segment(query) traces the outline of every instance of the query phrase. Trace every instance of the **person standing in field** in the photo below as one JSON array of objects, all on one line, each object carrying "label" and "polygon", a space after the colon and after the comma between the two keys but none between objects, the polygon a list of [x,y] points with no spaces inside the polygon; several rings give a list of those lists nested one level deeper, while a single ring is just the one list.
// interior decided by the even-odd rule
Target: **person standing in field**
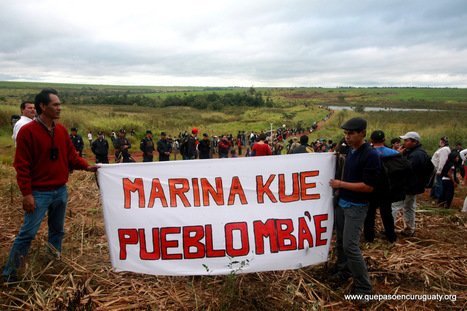
[{"label": "person standing in field", "polygon": [[26,124],[30,123],[35,118],[36,114],[36,110],[33,102],[27,101],[23,101],[20,106],[21,112],[21,119],[16,122],[14,127],[13,130],[12,140],[14,141],[16,147],[16,138],[20,129]]},{"label": "person standing in field", "polygon": [[141,140],[140,145],[140,149],[143,153],[143,162],[153,162],[153,156],[155,149],[154,144],[152,138],[152,133],[151,129],[146,131],[146,136]]},{"label": "person standing in field", "polygon": [[271,149],[267,143],[265,142],[267,138],[265,133],[261,133],[258,137],[259,141],[253,145],[252,150],[252,154],[253,152],[254,156],[263,156],[272,155],[272,153]]},{"label": "person standing in field", "polygon": [[420,135],[416,132],[409,132],[400,138],[404,140],[404,143],[400,150],[403,154],[411,163],[412,167],[412,171],[409,175],[409,180],[406,189],[406,196],[404,200],[398,201],[392,203],[392,211],[394,222],[396,222],[398,213],[402,208],[406,227],[399,233],[404,236],[414,236],[415,232],[416,200],[418,194],[424,193],[425,190],[423,177],[426,173],[427,164],[430,160],[420,141]]},{"label": "person standing in field", "polygon": [[133,162],[130,155],[128,150],[131,149],[131,144],[129,140],[124,136],[126,136],[126,132],[124,129],[120,129],[119,133],[119,137],[115,139],[113,144],[115,148],[115,162],[118,163],[122,162],[123,163],[128,163]]},{"label": "person standing in field", "polygon": [[91,147],[93,141],[92,132],[93,131],[89,131],[88,135],[88,139]]},{"label": "person standing in field", "polygon": [[380,160],[376,151],[365,141],[367,121],[359,116],[349,120],[342,125],[347,145],[351,147],[346,157],[342,179],[330,179],[330,186],[334,189],[339,189],[340,195],[335,211],[335,221],[337,240],[337,249],[338,257],[337,264],[338,272],[331,278],[335,281],[340,282],[346,281],[351,277],[353,277],[356,294],[366,295],[372,293],[372,285],[369,278],[366,263],[360,249],[359,243],[369,204],[370,194],[376,185],[380,175]]},{"label": "person standing in field", "polygon": [[227,139],[226,135],[223,135],[221,140],[220,140],[218,144],[219,148],[219,158],[228,158],[229,156],[229,151],[232,145],[230,141]]},{"label": "person standing in field", "polygon": [[22,207],[25,212],[23,224],[13,243],[3,274],[4,282],[9,283],[17,281],[17,270],[24,261],[33,240],[46,213],[48,217],[48,241],[47,252],[54,258],[59,258],[62,250],[62,241],[64,233],[64,225],[68,195],[66,184],[68,180],[70,169],[83,170],[93,172],[97,171],[98,165],[90,165],[79,156],[71,141],[66,128],[54,120],[60,119],[61,105],[57,91],[52,89],[41,90],[35,99],[35,108],[38,114],[37,119],[23,126],[17,137],[17,147],[14,162],[14,166],[17,173],[17,183],[23,196]]},{"label": "person standing in field", "polygon": [[303,135],[301,136],[300,137],[300,145],[297,147],[293,149],[292,154],[305,153],[314,153],[314,151],[312,147],[308,145],[309,138],[307,135]]},{"label": "person standing in field", "polygon": [[157,143],[157,150],[159,154],[159,161],[169,161],[170,159],[170,155],[172,151],[172,143],[167,139],[167,135],[166,132],[161,132],[161,138]]},{"label": "person standing in field", "polygon": [[78,133],[78,128],[76,127],[72,127],[71,130],[70,138],[76,150],[79,154],[80,157],[82,157],[82,152],[84,148],[84,142],[82,138]]},{"label": "person standing in field", "polygon": [[198,145],[199,157],[199,159],[208,159],[210,158],[211,146],[211,141],[207,133],[203,133],[203,139],[201,139]]},{"label": "person standing in field", "polygon": [[395,150],[399,150],[401,146],[401,142],[400,138],[396,137],[391,140],[391,148]]},{"label": "person standing in field", "polygon": [[[376,211],[379,207],[381,217],[385,231],[384,232],[389,242],[393,243],[397,240],[397,236],[395,232],[391,206],[391,199],[389,191],[390,186],[387,180],[383,179],[379,185],[380,186],[374,190],[370,200],[366,219],[364,225],[364,237],[369,242],[373,242],[375,235],[375,223]],[[385,141],[386,141],[384,132],[380,130],[376,130],[370,135],[370,140],[379,157],[396,156],[401,158],[402,156],[399,152],[384,145]],[[401,180],[402,184],[403,180]]]},{"label": "person standing in field", "polygon": [[91,145],[91,151],[95,154],[96,158],[96,163],[102,163],[107,164],[109,163],[108,156],[109,145],[107,140],[105,139],[102,131],[98,131],[97,134],[97,138]]},{"label": "person standing in field", "polygon": [[301,145],[300,144],[298,141],[297,137],[293,137],[292,140],[293,141],[287,153],[289,154],[293,153],[293,150]]},{"label": "person standing in field", "polygon": [[439,148],[434,154],[432,158],[432,162],[435,167],[436,171],[436,177],[435,184],[432,188],[430,192],[430,196],[437,199],[439,198],[442,191],[442,186],[443,186],[441,173],[444,166],[451,151],[449,144],[449,137],[441,137],[440,139]]},{"label": "person standing in field", "polygon": [[188,133],[184,139],[183,148],[187,150],[184,150],[183,159],[186,160],[191,160],[196,159],[198,154],[197,153],[197,135],[199,132],[198,128],[193,128],[190,136]]},{"label": "person standing in field", "polygon": [[462,147],[462,143],[461,142],[457,142],[455,146],[455,149],[452,150],[455,151],[458,153],[460,160],[459,162],[458,160],[457,168],[458,168],[462,178],[463,180],[465,177],[465,169],[463,164],[464,161],[461,156],[461,152],[463,151]]},{"label": "person standing in field", "polygon": [[459,159],[459,155],[456,151],[452,151],[448,156],[448,158],[443,168],[441,173],[443,186],[442,187],[442,191],[439,198],[438,203],[440,207],[450,208],[452,201],[454,197],[454,191],[457,186],[459,182],[456,175],[456,169],[458,165]]}]

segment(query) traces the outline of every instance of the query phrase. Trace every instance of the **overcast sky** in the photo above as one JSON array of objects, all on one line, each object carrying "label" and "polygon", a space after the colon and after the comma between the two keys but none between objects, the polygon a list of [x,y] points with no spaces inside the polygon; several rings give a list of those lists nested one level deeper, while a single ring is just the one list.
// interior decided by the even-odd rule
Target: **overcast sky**
[{"label": "overcast sky", "polygon": [[297,86],[396,86],[467,87],[467,0],[373,0],[281,0],[150,0],[74,1],[52,0],[0,0],[0,80],[70,83],[170,86]]}]

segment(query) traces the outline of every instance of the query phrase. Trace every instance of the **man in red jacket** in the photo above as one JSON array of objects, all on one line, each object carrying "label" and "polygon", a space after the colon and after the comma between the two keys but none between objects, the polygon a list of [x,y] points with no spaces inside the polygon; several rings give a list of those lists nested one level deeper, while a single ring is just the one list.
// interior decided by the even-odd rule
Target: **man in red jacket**
[{"label": "man in red jacket", "polygon": [[48,213],[48,243],[47,250],[53,257],[58,258],[61,252],[62,241],[64,233],[64,224],[68,194],[66,186],[70,169],[95,172],[99,166],[95,165],[90,166],[86,161],[79,156],[71,141],[66,128],[62,125],[53,121],[60,118],[61,104],[56,91],[52,89],[42,90],[36,97],[34,105],[38,114],[37,119],[23,126],[17,137],[17,146],[14,163],[17,174],[17,182],[23,197],[23,208],[25,212],[24,222],[12,246],[3,274],[3,279],[6,284],[16,281],[16,272],[24,259],[46,213]]}]

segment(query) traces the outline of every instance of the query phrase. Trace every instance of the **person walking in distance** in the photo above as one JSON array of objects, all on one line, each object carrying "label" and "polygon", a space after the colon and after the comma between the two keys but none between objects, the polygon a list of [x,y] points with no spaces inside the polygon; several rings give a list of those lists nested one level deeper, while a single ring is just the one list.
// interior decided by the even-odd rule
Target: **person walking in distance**
[{"label": "person walking in distance", "polygon": [[41,91],[35,98],[35,107],[38,114],[37,119],[23,126],[17,137],[17,147],[14,162],[14,166],[17,173],[17,183],[23,196],[22,205],[25,212],[23,224],[13,243],[3,274],[4,282],[9,283],[17,280],[17,270],[24,261],[33,240],[46,213],[48,214],[48,239],[47,250],[51,257],[59,258],[62,250],[62,241],[64,233],[64,225],[68,195],[66,184],[68,180],[70,169],[83,170],[93,172],[97,171],[98,165],[90,165],[79,156],[71,141],[66,128],[54,120],[60,119],[61,104],[57,91],[52,89],[47,89]]}]

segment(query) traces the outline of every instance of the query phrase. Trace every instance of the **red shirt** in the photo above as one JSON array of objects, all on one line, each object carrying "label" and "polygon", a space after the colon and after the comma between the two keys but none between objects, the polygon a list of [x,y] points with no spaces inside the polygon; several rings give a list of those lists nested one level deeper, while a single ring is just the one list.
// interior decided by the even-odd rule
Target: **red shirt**
[{"label": "red shirt", "polygon": [[57,189],[62,186],[68,181],[69,169],[85,170],[89,165],[86,161],[79,156],[72,143],[66,128],[61,124],[55,123],[53,139],[54,146],[58,148],[58,158],[54,162],[50,158],[50,152],[52,145],[52,138],[46,129],[36,120],[35,120],[23,126],[18,134],[14,164],[17,174],[17,182],[22,194],[25,195],[31,194],[33,190],[45,191]]},{"label": "red shirt", "polygon": [[272,155],[272,152],[268,144],[264,143],[264,144],[255,143],[253,146],[252,151],[255,150],[255,156],[261,156]]}]

